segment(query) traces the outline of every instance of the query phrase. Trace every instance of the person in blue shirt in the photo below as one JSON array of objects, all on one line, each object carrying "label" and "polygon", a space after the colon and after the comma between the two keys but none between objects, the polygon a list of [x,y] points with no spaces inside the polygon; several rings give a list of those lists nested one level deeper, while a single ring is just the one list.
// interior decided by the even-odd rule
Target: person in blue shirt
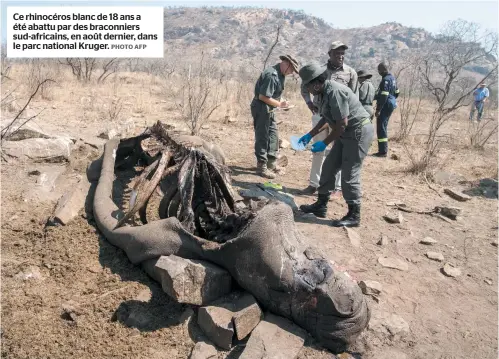
[{"label": "person in blue shirt", "polygon": [[470,121],[474,121],[474,113],[476,109],[478,111],[477,120],[478,121],[480,121],[483,113],[483,110],[484,104],[489,96],[489,91],[485,83],[482,82],[477,89],[473,92],[474,100],[471,111],[470,116]]},{"label": "person in blue shirt", "polygon": [[377,124],[378,152],[373,156],[382,157],[387,157],[388,147],[388,137],[387,132],[389,119],[393,111],[397,106],[396,100],[399,95],[399,91],[395,77],[390,73],[386,64],[380,63],[378,66],[378,73],[382,78],[375,97],[376,103],[376,110],[375,115]]}]

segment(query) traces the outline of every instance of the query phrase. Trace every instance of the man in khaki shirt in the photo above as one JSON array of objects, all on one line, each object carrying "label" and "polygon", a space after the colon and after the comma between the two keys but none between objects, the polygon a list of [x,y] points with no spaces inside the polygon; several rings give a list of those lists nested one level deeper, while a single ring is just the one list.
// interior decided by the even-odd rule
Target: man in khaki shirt
[{"label": "man in khaki shirt", "polygon": [[[328,79],[333,80],[350,88],[354,94],[358,95],[358,77],[356,71],[352,68],[344,63],[344,56],[348,46],[340,41],[335,41],[331,43],[328,51],[329,59],[326,65],[327,67]],[[322,165],[329,151],[323,152],[318,152],[313,154],[312,164],[310,174],[309,186],[300,192],[303,194],[314,194],[319,186]],[[319,111],[321,99],[321,95],[314,96],[312,100],[310,92],[302,84],[301,89],[301,94],[312,113],[312,126],[315,127],[322,117]],[[336,175],[335,182],[335,188],[331,195],[334,197],[341,198],[341,171]],[[323,141],[330,132],[328,128],[313,137],[313,142]]]}]

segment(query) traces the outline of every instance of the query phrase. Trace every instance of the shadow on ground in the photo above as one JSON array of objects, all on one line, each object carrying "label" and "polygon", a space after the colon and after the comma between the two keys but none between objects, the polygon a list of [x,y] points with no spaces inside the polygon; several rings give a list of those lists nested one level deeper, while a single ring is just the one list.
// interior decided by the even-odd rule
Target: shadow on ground
[{"label": "shadow on ground", "polygon": [[256,167],[249,167],[249,168],[238,166],[229,166],[230,171],[232,176],[245,175],[256,175]]}]

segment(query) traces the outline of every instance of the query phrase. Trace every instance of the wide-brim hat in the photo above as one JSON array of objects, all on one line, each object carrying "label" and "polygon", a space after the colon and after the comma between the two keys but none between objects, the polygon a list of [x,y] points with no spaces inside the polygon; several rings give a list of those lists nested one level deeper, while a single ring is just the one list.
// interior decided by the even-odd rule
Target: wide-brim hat
[{"label": "wide-brim hat", "polygon": [[343,43],[344,42],[338,41],[334,41],[330,44],[328,52],[341,48],[348,49],[348,46]]},{"label": "wide-brim hat", "polygon": [[303,84],[308,84],[308,83],[322,74],[327,70],[327,66],[324,64],[320,64],[316,62],[312,62],[302,67],[299,71],[299,75],[301,79]]},{"label": "wide-brim hat", "polygon": [[296,59],[295,59],[290,55],[282,55],[278,58],[280,58],[280,60],[285,60],[289,62],[293,68],[294,70],[294,72],[298,73],[299,64],[298,63]]},{"label": "wide-brim hat", "polygon": [[373,75],[363,70],[360,70],[357,72],[358,78],[364,78],[364,77],[368,79],[372,77]]}]

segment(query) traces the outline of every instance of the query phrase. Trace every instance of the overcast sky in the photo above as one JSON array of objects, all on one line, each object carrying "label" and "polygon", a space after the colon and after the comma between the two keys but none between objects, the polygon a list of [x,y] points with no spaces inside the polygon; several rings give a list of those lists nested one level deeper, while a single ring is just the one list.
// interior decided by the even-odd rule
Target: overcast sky
[{"label": "overcast sky", "polygon": [[203,1],[195,0],[173,1],[143,0],[144,1],[120,0],[88,1],[82,0],[63,1],[59,0],[34,0],[30,1],[16,0],[2,0],[1,8],[2,14],[2,39],[5,39],[5,10],[8,5],[25,6],[53,6],[74,4],[80,6],[138,5],[173,6],[253,6],[300,10],[323,19],[337,28],[346,28],[372,26],[387,22],[397,22],[406,26],[421,27],[433,33],[437,32],[444,22],[460,18],[480,24],[485,29],[498,31],[499,14],[498,1],[410,1],[406,0],[388,1],[339,1],[335,0],[325,1],[283,1],[279,0],[267,1],[249,1],[239,0],[225,1],[207,0]]}]

